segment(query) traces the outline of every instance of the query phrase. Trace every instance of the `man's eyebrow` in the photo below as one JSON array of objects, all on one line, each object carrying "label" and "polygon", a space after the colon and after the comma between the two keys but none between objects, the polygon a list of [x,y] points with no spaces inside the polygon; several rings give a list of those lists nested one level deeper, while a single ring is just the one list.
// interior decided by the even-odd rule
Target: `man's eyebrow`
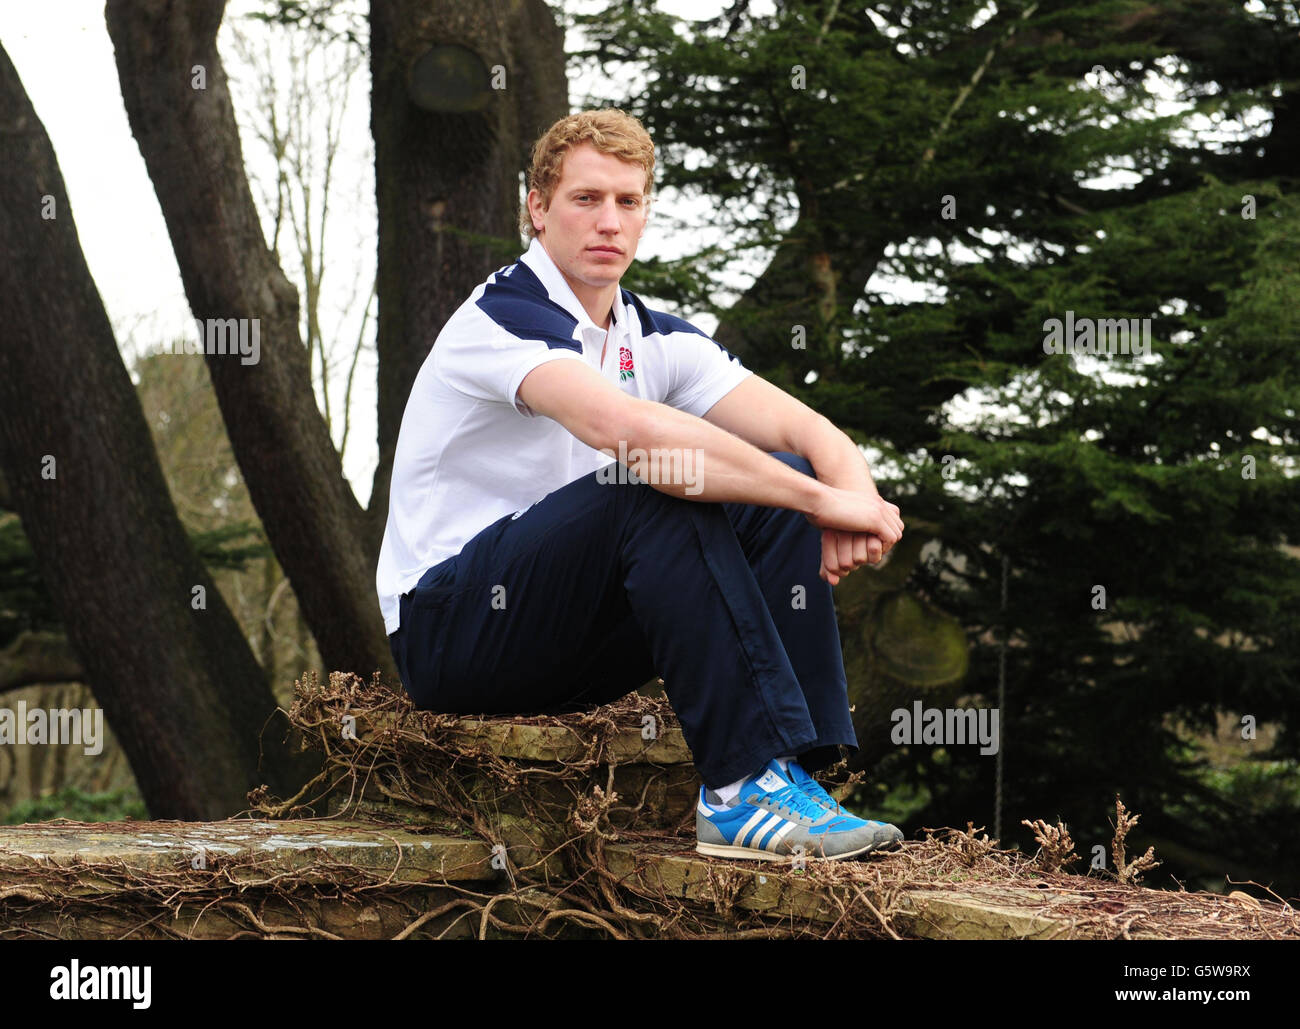
[{"label": "man's eyebrow", "polygon": [[[576,186],[568,190],[569,194],[580,193],[599,193],[610,192],[597,187],[583,186]],[[624,191],[619,195],[626,196],[635,196],[640,197],[644,195],[644,191]]]}]

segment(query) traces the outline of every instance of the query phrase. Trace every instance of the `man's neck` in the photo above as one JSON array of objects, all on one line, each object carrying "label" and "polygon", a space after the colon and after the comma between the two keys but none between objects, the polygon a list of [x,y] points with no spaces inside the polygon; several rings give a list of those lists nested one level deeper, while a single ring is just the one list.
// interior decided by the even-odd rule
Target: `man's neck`
[{"label": "man's neck", "polygon": [[[616,282],[604,287],[594,287],[573,279],[564,272],[552,256],[551,262],[572,291],[588,315],[598,327],[608,330],[611,323],[614,301],[621,284]],[[546,255],[550,257],[549,250]]]},{"label": "man's neck", "polygon": [[614,299],[619,287],[618,282],[598,290],[580,282],[575,282],[564,276],[575,296],[594,323],[602,329],[609,329],[611,325]]}]

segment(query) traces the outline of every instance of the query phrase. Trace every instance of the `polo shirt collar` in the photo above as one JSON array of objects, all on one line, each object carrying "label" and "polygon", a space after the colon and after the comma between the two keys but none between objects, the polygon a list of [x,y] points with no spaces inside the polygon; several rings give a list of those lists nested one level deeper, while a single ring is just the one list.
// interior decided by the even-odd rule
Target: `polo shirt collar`
[{"label": "polo shirt collar", "polygon": [[[600,333],[600,338],[604,338],[605,331],[593,321],[545,249],[539,237],[533,237],[528,249],[520,258],[536,275],[547,291],[549,297],[572,315],[578,322],[577,328],[585,336],[589,333]],[[621,287],[616,291],[613,303],[613,319],[610,330],[616,337],[626,336],[628,329],[627,313]]]}]

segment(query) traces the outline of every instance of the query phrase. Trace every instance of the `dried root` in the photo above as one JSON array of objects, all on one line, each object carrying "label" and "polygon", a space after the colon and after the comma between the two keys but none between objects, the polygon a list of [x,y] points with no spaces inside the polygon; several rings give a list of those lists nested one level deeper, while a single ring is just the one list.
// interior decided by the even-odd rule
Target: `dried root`
[{"label": "dried root", "polygon": [[1039,867],[1048,872],[1061,871],[1080,859],[1080,855],[1074,852],[1074,843],[1065,824],[1059,821],[1055,827],[1040,819],[1032,821],[1024,820],[1020,823],[1031,829],[1040,848],[1035,860]]},{"label": "dried root", "polygon": [[1154,861],[1154,847],[1149,847],[1143,856],[1130,863],[1126,861],[1126,852],[1124,842],[1129,831],[1139,821],[1140,815],[1130,815],[1117,794],[1116,801],[1116,810],[1117,820],[1114,824],[1114,837],[1112,843],[1112,853],[1115,864],[1118,881],[1123,884],[1136,884],[1143,873],[1159,866],[1160,862]]}]

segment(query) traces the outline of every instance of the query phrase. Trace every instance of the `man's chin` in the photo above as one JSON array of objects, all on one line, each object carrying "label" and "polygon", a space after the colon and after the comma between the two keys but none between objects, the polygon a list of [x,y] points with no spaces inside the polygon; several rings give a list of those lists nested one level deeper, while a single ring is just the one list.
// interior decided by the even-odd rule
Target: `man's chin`
[{"label": "man's chin", "polygon": [[599,288],[608,286],[619,282],[626,269],[625,265],[617,268],[612,267],[588,268],[586,274],[581,277],[588,285]]}]

